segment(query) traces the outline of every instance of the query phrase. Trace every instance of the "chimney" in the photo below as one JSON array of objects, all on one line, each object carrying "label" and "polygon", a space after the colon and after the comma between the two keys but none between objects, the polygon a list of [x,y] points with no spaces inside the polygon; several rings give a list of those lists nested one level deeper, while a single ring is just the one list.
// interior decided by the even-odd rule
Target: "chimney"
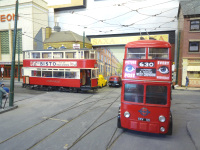
[{"label": "chimney", "polygon": [[60,28],[58,22],[55,22],[54,31],[59,32],[60,32],[61,28],[61,26]]},{"label": "chimney", "polygon": [[48,39],[49,38],[51,34],[51,29],[52,31],[51,27],[46,27],[45,33],[46,31],[45,35],[45,39]]}]

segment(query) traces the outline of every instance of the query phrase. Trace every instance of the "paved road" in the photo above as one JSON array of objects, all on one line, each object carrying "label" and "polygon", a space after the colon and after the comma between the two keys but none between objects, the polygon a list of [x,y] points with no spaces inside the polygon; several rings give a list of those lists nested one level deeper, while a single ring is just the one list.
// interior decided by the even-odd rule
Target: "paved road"
[{"label": "paved road", "polygon": [[192,138],[187,129],[191,121],[198,120],[200,119],[200,113],[199,109],[200,105],[200,99],[199,101],[200,92],[196,91],[189,91],[173,90],[172,110],[174,127],[173,125],[173,135],[171,136],[159,135],[119,129],[117,127],[117,115],[120,102],[120,88],[113,88],[105,87],[100,89],[95,93],[83,93],[51,92],[26,89],[19,87],[17,88],[15,97],[18,108],[0,115],[0,150],[13,150],[11,149],[21,150],[31,149],[38,150],[61,150],[65,149],[78,150],[104,150],[108,149],[115,150],[135,150],[139,149],[150,150],[160,149],[165,150],[170,150],[174,149],[179,150],[194,150],[198,149],[198,146]]}]

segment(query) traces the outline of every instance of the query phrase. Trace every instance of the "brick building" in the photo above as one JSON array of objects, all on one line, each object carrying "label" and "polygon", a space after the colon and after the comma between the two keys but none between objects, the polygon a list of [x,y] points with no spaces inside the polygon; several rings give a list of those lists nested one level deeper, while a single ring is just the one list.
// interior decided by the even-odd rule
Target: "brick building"
[{"label": "brick building", "polygon": [[180,86],[184,86],[186,81],[186,76],[188,76],[190,81],[189,84],[190,87],[200,87],[200,1],[198,0],[187,2],[188,1],[180,2],[178,14],[178,52],[179,60],[177,64],[177,75],[178,83]]},{"label": "brick building", "polygon": [[119,75],[121,74],[117,72],[119,67],[119,61],[113,54],[110,50],[109,48],[103,47],[95,47],[95,49],[97,53],[98,66],[99,70],[99,74],[101,74],[105,77],[108,77],[114,75]]}]

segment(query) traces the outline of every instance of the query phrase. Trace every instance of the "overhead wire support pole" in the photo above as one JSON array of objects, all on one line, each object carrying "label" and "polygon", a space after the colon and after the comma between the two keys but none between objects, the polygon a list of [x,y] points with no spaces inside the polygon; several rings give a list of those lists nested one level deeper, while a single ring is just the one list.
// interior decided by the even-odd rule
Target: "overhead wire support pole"
[{"label": "overhead wire support pole", "polygon": [[19,32],[17,38],[18,36],[18,82],[20,82],[20,44],[19,46],[20,43]]},{"label": "overhead wire support pole", "polygon": [[83,31],[83,48],[85,48],[85,31]]},{"label": "overhead wire support pole", "polygon": [[18,0],[16,0],[15,13],[15,18],[14,27],[14,31],[13,46],[12,57],[11,72],[10,87],[10,91],[9,102],[9,106],[11,107],[13,106],[14,98],[14,77],[15,73],[14,75],[15,67],[15,57],[16,45],[17,31],[17,27],[18,11]]}]

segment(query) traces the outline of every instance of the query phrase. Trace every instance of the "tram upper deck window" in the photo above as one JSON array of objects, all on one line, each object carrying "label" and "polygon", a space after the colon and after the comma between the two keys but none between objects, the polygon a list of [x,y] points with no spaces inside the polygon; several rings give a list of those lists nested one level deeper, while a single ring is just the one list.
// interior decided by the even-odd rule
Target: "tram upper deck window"
[{"label": "tram upper deck window", "polygon": [[155,104],[166,105],[167,103],[167,87],[165,86],[160,86],[148,85],[146,89],[146,103],[149,104]]},{"label": "tram upper deck window", "polygon": [[153,59],[169,59],[169,57],[168,48],[149,48],[148,57],[151,57]]},{"label": "tram upper deck window", "polygon": [[77,52],[66,52],[65,54],[65,58],[77,58],[76,53]]},{"label": "tram upper deck window", "polygon": [[32,58],[40,58],[40,52],[32,52]]},{"label": "tram upper deck window", "polygon": [[84,51],[84,59],[89,59],[89,51]]},{"label": "tram upper deck window", "polygon": [[124,100],[127,101],[141,103],[143,103],[144,87],[144,85],[136,84],[125,84],[124,93]]},{"label": "tram upper deck window", "polygon": [[146,48],[128,48],[127,53],[127,59],[145,59],[146,58],[145,55],[146,57],[145,49]]},{"label": "tram upper deck window", "polygon": [[90,59],[95,59],[95,52],[94,51],[90,51]]},{"label": "tram upper deck window", "polygon": [[25,55],[24,54],[25,58],[23,59],[30,59],[30,52],[25,52],[24,51]]},{"label": "tram upper deck window", "polygon": [[52,53],[50,52],[42,52],[42,58],[52,58]]},{"label": "tram upper deck window", "polygon": [[63,58],[63,52],[53,52],[53,57],[54,59],[59,58]]}]

